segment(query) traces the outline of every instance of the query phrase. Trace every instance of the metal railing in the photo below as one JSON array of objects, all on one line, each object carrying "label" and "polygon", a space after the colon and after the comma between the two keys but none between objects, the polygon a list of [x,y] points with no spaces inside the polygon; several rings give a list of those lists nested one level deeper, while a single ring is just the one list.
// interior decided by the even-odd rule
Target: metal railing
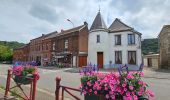
[{"label": "metal railing", "polygon": [[15,93],[15,95],[16,95],[23,99],[24,100],[35,100],[36,92],[37,79],[37,75],[33,75],[33,78],[29,78],[31,79],[31,83],[29,84],[30,86],[30,91],[28,96],[24,91],[24,89],[20,86],[22,85],[24,85],[16,82],[15,83],[16,85],[12,87],[10,87],[11,85],[12,74],[12,70],[10,69],[9,68],[8,72],[6,84],[5,95],[4,93],[4,98],[8,98],[9,96],[9,92],[12,92],[11,89],[18,87],[21,91],[23,94],[23,96],[20,95]]},{"label": "metal railing", "polygon": [[57,77],[56,80],[56,92],[55,90],[56,98],[54,99],[59,100],[60,100],[60,87],[62,91],[61,98],[61,100],[64,100],[64,92],[66,92],[71,96],[77,100],[81,100],[81,99],[70,92],[69,90],[80,92],[82,91],[79,89],[73,88],[66,86],[64,86],[60,84],[61,80],[61,78]]}]

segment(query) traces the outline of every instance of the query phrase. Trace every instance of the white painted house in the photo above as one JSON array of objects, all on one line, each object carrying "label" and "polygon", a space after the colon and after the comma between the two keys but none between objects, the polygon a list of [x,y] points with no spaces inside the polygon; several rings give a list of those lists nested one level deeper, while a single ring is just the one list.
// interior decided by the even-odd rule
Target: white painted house
[{"label": "white painted house", "polygon": [[109,28],[107,28],[103,19],[102,18],[100,11],[99,11],[93,22],[89,32],[88,49],[88,62],[93,64],[97,65],[102,68],[111,68],[119,66],[121,64],[127,64],[130,66],[140,66],[141,62],[142,64],[141,49],[141,36],[142,34],[134,30],[135,29],[131,27],[123,23],[123,22],[116,18],[113,22]]}]

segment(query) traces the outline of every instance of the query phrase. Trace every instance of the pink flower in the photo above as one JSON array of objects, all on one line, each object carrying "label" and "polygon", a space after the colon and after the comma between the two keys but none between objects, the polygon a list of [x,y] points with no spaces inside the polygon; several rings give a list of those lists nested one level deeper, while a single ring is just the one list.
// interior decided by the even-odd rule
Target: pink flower
[{"label": "pink flower", "polygon": [[87,92],[85,91],[83,91],[83,93],[85,96]]},{"label": "pink flower", "polygon": [[114,100],[115,100],[115,95],[111,95],[111,99]]},{"label": "pink flower", "polygon": [[127,91],[127,88],[123,88],[123,91]]},{"label": "pink flower", "polygon": [[99,86],[98,85],[97,90],[101,90],[101,87]]},{"label": "pink flower", "polygon": [[133,86],[129,86],[129,89],[132,90],[133,90],[134,87]]},{"label": "pink flower", "polygon": [[106,96],[106,99],[109,99],[109,94],[106,94],[105,98]]},{"label": "pink flower", "polygon": [[94,94],[97,95],[97,91],[94,91]]},{"label": "pink flower", "polygon": [[87,83],[88,86],[91,86],[91,82],[89,80]]},{"label": "pink flower", "polygon": [[140,97],[142,94],[142,92],[137,92]]},{"label": "pink flower", "polygon": [[92,92],[92,89],[89,89],[89,92]]},{"label": "pink flower", "polygon": [[142,92],[144,92],[144,88],[142,87],[140,87],[139,91]]},{"label": "pink flower", "polygon": [[127,76],[127,79],[133,79],[135,77],[133,75],[129,73]]},{"label": "pink flower", "polygon": [[138,100],[138,97],[135,95],[133,95],[133,99],[136,100]]},{"label": "pink flower", "polygon": [[126,87],[127,83],[123,83],[122,86],[122,87]]},{"label": "pink flower", "polygon": [[106,86],[105,88],[106,92],[108,89]]},{"label": "pink flower", "polygon": [[139,85],[143,85],[143,81],[139,80],[138,83]]},{"label": "pink flower", "polygon": [[148,93],[150,97],[154,97],[155,96],[153,92],[151,90],[147,90],[146,93]]},{"label": "pink flower", "polygon": [[109,91],[109,94],[113,95],[115,93],[113,91]]},{"label": "pink flower", "polygon": [[130,92],[128,92],[130,91],[126,92],[126,96],[129,97],[130,96]]},{"label": "pink flower", "polygon": [[120,93],[121,92],[121,88],[119,87],[118,86],[116,90],[118,90],[116,91]]},{"label": "pink flower", "polygon": [[144,75],[144,74],[145,73],[141,72],[139,73],[142,78]]},{"label": "pink flower", "polygon": [[132,100],[132,97],[130,96],[123,96],[123,100]]}]

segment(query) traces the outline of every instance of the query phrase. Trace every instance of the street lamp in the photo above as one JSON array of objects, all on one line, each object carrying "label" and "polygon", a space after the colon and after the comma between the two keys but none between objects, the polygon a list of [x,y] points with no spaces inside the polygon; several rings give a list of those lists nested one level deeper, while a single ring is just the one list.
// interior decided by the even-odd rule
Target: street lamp
[{"label": "street lamp", "polygon": [[66,20],[69,21],[73,26],[74,29],[74,23],[69,19]]}]

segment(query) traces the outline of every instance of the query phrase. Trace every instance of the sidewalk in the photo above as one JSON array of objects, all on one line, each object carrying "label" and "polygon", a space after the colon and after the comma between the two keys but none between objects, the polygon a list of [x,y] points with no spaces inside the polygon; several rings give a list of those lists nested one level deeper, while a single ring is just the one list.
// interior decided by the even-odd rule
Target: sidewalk
[{"label": "sidewalk", "polygon": [[[144,78],[149,78],[162,79],[166,79],[170,80],[170,70],[160,69],[146,68],[146,66],[143,70],[144,74]],[[79,68],[68,68],[63,70],[65,71],[63,72],[75,73],[79,73]],[[98,72],[107,72],[105,73],[110,72],[118,72],[117,69],[103,69]]]},{"label": "sidewalk", "polygon": [[170,70],[160,69],[159,69],[145,68],[143,72],[144,72],[144,77],[147,78],[153,78],[162,79],[166,79],[170,80]]}]

